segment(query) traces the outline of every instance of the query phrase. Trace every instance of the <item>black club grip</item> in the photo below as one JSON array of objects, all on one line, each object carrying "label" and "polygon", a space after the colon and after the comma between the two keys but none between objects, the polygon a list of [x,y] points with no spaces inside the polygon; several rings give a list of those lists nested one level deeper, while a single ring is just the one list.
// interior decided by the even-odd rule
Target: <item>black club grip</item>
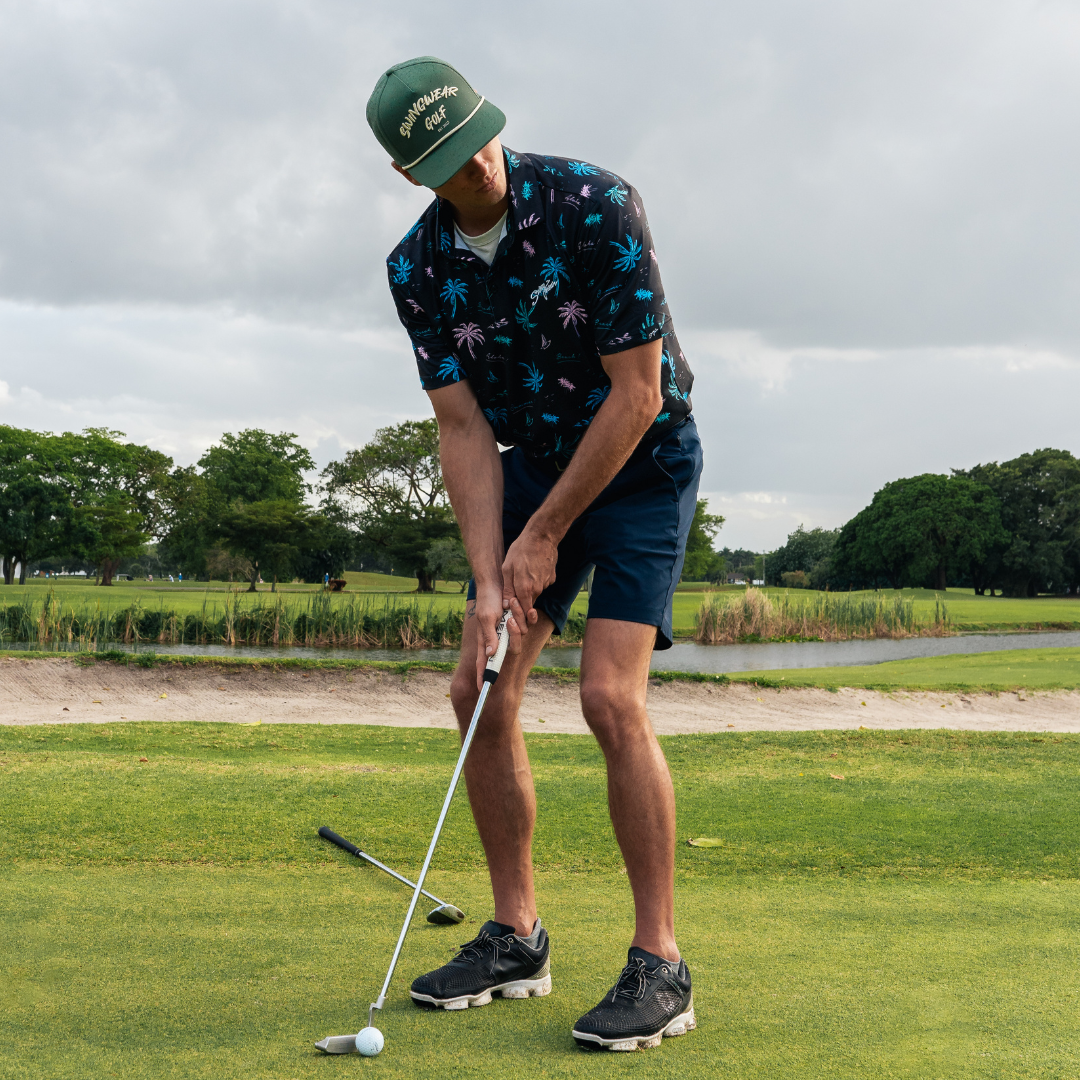
[{"label": "black club grip", "polygon": [[361,850],[355,845],[337,834],[326,826],[321,826],[317,832],[322,837],[357,857],[361,856]]}]

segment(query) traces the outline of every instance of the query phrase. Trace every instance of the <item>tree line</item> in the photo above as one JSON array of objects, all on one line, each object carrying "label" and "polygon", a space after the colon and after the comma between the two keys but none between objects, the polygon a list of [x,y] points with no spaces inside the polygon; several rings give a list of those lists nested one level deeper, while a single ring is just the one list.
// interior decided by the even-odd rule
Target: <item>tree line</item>
[{"label": "tree line", "polygon": [[226,434],[192,466],[175,466],[169,455],[124,440],[123,433],[100,428],[56,435],[0,425],[0,546],[5,584],[12,584],[18,566],[21,584],[34,566],[90,566],[102,585],[111,585],[119,568],[135,564],[196,579],[247,580],[251,592],[259,581],[321,581],[353,566],[417,576],[420,591],[432,591],[436,577],[466,583],[470,573],[439,468],[437,426],[433,418],[381,429],[367,446],[331,463],[312,481],[316,463],[292,433],[270,433],[257,428]]},{"label": "tree line", "polygon": [[971,587],[978,594],[1030,597],[1045,593],[1080,594],[1080,461],[1066,450],[1041,449],[1001,463],[993,462],[946,474],[927,474],[891,481],[875,494],[870,504],[838,530],[797,528],[785,545],[765,557],[767,584],[829,589],[922,587],[943,590],[948,586]]}]

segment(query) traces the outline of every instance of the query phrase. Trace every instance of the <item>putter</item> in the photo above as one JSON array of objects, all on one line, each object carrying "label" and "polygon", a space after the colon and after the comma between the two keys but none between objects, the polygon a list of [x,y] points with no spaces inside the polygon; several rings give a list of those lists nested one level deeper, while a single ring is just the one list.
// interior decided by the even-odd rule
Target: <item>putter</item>
[{"label": "putter", "polygon": [[[435,849],[490,689],[497,679],[507,652],[509,633],[505,626],[511,613],[505,610],[497,627],[498,645],[496,652],[489,658],[483,676],[484,682],[466,734],[428,850],[414,889],[413,895],[381,990],[376,1001],[370,1004],[367,1027],[371,1029],[374,1010],[383,1010],[387,992],[409,928]],[[329,1036],[314,1045],[325,1053],[336,1054],[357,1052],[356,1035]]]},{"label": "putter", "polygon": [[[411,881],[365,852],[324,825],[317,831],[320,836],[353,855],[370,863],[411,888],[415,889],[416,885]],[[435,902],[438,906],[427,914],[427,922],[439,925],[450,925],[462,922],[465,916],[459,908],[443,901],[426,890],[420,889],[422,894]]]}]

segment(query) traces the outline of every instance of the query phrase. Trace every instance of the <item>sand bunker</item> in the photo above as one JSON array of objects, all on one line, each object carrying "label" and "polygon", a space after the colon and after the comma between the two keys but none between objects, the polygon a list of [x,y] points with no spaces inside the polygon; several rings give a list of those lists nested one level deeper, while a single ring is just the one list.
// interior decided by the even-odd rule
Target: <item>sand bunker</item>
[{"label": "sand bunker", "polygon": [[[83,668],[69,659],[0,659],[0,724],[141,721],[194,721],[341,724],[345,723],[421,727],[453,727],[448,674],[420,671],[402,675],[361,669],[300,671],[240,666],[164,665],[149,669],[105,663]],[[741,685],[719,686],[685,682],[653,683],[649,691],[649,709],[656,731],[662,734],[774,730],[945,728],[980,730],[1080,732],[1080,696],[1079,692],[959,693],[878,692],[848,689],[836,693],[813,689],[768,690]],[[578,705],[577,684],[542,675],[531,678],[520,716],[525,731],[583,733],[587,730]]]}]

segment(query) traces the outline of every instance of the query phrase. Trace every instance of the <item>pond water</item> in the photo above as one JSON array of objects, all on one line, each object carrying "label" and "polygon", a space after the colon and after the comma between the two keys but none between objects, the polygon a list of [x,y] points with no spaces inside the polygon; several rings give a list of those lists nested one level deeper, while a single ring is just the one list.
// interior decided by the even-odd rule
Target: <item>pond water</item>
[{"label": "pond water", "polygon": [[[943,638],[876,639],[832,642],[771,643],[710,646],[677,642],[671,649],[653,654],[652,670],[708,673],[712,674],[795,668],[870,665],[892,660],[1017,649],[1057,647],[1080,647],[1080,631],[957,635]],[[397,662],[406,661],[456,662],[458,654],[455,649],[383,650],[334,649],[329,648],[192,645],[130,646],[116,643],[107,648],[135,652],[156,652],[173,655],[202,655],[261,658],[348,658]],[[580,665],[581,649],[574,647],[550,647],[542,651],[538,666],[575,668]],[[32,643],[2,643],[4,649],[35,649]]]}]

